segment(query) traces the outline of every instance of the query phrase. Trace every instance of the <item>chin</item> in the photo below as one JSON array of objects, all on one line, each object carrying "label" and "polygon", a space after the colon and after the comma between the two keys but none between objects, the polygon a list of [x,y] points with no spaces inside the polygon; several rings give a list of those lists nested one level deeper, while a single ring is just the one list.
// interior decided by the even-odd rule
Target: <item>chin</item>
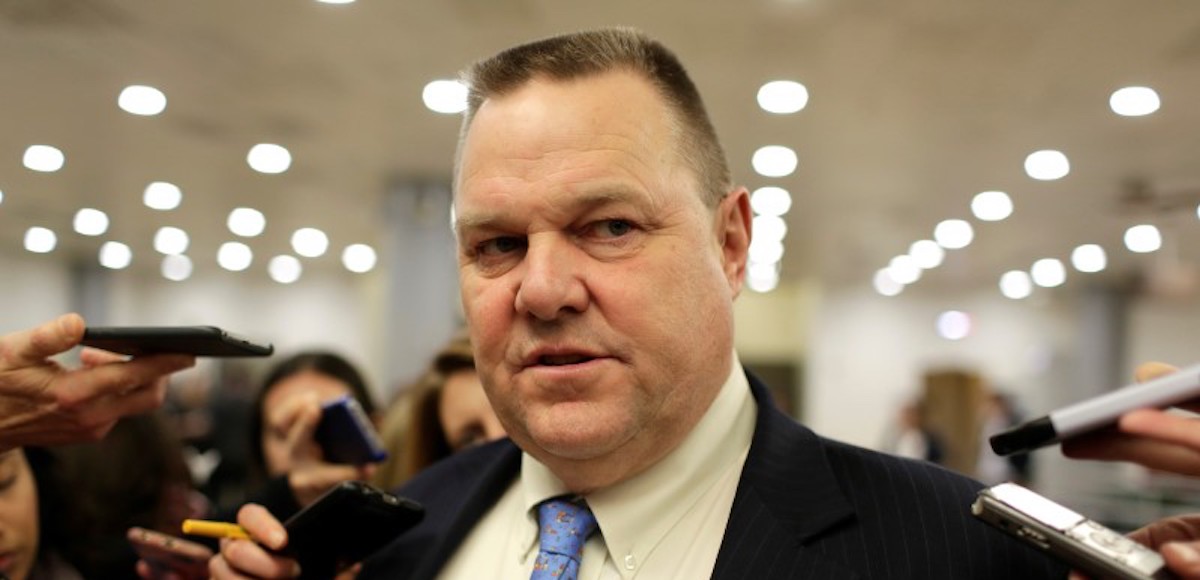
[{"label": "chin", "polygon": [[[578,461],[584,461],[609,455],[630,439],[623,430],[612,424],[594,424],[589,428],[581,428],[576,425],[545,429],[531,429],[530,436],[536,446],[556,458]],[[602,420],[593,418],[594,423]]]}]

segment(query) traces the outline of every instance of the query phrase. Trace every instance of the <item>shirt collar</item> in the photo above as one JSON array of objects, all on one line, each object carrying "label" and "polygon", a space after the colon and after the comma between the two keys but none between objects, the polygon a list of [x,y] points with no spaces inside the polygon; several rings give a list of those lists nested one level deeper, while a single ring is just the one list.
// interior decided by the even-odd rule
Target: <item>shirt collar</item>
[{"label": "shirt collar", "polygon": [[[743,368],[734,352],[730,373],[710,407],[680,445],[657,463],[635,477],[589,495],[587,501],[599,523],[610,558],[620,563],[628,554],[643,562],[658,543],[732,463],[741,459],[749,447],[753,436],[756,409]],[[520,486],[529,525],[525,527],[530,552],[537,547],[537,504],[549,498],[569,493],[564,484],[544,465],[525,452],[522,458]]]}]

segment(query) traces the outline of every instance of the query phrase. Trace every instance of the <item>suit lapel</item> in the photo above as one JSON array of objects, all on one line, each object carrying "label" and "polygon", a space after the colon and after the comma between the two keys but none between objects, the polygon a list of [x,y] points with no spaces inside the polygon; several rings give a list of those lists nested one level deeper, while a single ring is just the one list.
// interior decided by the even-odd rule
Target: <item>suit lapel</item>
[{"label": "suit lapel", "polygon": [[519,472],[522,454],[519,448],[506,439],[507,447],[495,461],[486,466],[482,466],[484,471],[474,486],[465,493],[466,500],[446,529],[445,533],[440,535],[437,543],[430,547],[430,555],[422,560],[422,564],[411,577],[415,580],[434,579],[450,558],[461,545],[473,528],[494,505],[505,492]]},{"label": "suit lapel", "polygon": [[850,578],[854,575],[820,553],[812,544],[812,539],[854,517],[851,505],[840,489],[817,436],[776,409],[765,386],[752,375],[748,374],[753,394],[758,403],[757,420],[752,444],[741,476],[713,575],[713,579],[756,578]]}]

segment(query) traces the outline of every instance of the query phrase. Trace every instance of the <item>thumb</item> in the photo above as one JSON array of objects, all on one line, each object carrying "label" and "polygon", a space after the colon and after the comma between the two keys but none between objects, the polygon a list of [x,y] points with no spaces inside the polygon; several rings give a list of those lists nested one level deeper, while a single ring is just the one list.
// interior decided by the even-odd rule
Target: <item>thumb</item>
[{"label": "thumb", "polygon": [[41,363],[47,358],[77,346],[82,339],[85,327],[84,319],[79,314],[69,313],[27,330],[15,333],[4,340],[7,342],[11,341],[12,353],[10,361],[15,366],[25,366]]}]

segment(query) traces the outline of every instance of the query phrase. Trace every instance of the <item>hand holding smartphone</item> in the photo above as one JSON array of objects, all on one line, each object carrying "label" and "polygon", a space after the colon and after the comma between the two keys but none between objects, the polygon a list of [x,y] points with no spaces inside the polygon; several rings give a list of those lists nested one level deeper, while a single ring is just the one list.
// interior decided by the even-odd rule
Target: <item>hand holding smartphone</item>
[{"label": "hand holding smartphone", "polygon": [[401,533],[416,525],[424,516],[423,507],[414,501],[387,493],[362,482],[346,481],[332,488],[317,500],[283,523],[288,534],[288,541],[282,552],[300,562],[303,579],[332,579],[337,571],[361,561],[392,541]]},{"label": "hand holding smartphone", "polygon": [[164,577],[172,574],[185,580],[202,580],[209,577],[208,561],[214,554],[207,546],[171,535],[138,527],[128,529],[127,538],[142,561],[149,566],[153,578]]},{"label": "hand holding smartphone", "polygon": [[1045,416],[1032,420],[990,437],[989,442],[994,452],[1003,456],[1032,450],[1113,425],[1124,414],[1140,408],[1162,408],[1172,406],[1200,396],[1200,364],[1146,382],[1121,388],[1056,410]]},{"label": "hand holding smartphone", "polygon": [[81,344],[117,353],[135,356],[166,353],[189,354],[208,357],[259,357],[272,355],[274,348],[272,344],[255,341],[214,326],[182,326],[136,327],[86,327]]},{"label": "hand holding smartphone", "polygon": [[1024,487],[1011,483],[1005,483],[981,490],[971,508],[973,515],[1036,548],[1055,556],[1091,577],[1120,580],[1167,580],[1175,577],[1166,567],[1163,559],[1159,553]]}]

